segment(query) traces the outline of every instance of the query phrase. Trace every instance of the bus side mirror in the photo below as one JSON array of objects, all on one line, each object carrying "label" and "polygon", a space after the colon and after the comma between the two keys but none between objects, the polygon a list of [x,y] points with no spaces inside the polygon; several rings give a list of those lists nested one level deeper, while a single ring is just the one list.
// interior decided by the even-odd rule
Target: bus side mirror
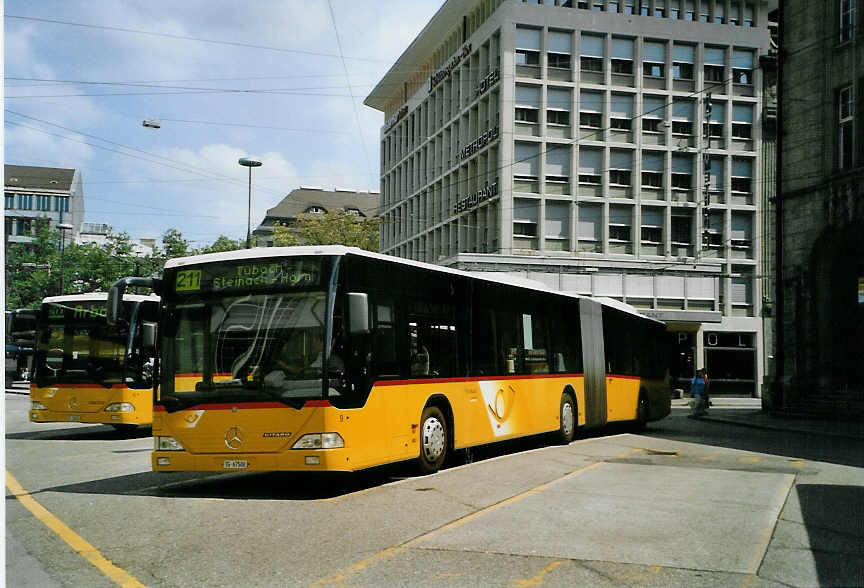
[{"label": "bus side mirror", "polygon": [[120,315],[122,306],[121,303],[125,289],[119,281],[109,289],[106,305],[106,321],[109,327],[117,327],[121,319]]},{"label": "bus side mirror", "polygon": [[351,292],[347,294],[348,298],[349,324],[349,334],[364,334],[370,332],[369,323],[369,315],[368,294],[364,293]]},{"label": "bus side mirror", "polygon": [[153,322],[143,322],[141,326],[141,336],[142,334],[141,345],[143,350],[150,351],[155,350],[157,331],[157,324]]}]

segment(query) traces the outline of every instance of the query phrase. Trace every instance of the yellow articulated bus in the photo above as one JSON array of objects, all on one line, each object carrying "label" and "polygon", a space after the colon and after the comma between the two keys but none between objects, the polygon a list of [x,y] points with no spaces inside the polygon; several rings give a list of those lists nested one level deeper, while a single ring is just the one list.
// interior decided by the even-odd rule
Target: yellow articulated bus
[{"label": "yellow articulated bus", "polygon": [[[157,471],[357,470],[399,461],[416,460],[422,472],[436,472],[452,451],[523,436],[552,432],[564,443],[573,440],[577,427],[597,427],[613,421],[645,422],[662,418],[670,411],[663,324],[637,314],[627,305],[590,299],[340,246],[254,249],[174,259],[167,262],[162,280],[150,280],[162,301],[159,337],[160,379],[155,393],[152,466]],[[110,295],[118,301],[125,283],[120,281]],[[115,305],[109,302],[109,322]]]},{"label": "yellow articulated bus", "polygon": [[132,322],[110,328],[106,322],[106,292],[48,297],[44,299],[37,316],[36,348],[34,358],[34,374],[30,388],[31,407],[29,413],[31,422],[73,422],[109,424],[120,431],[152,423],[154,347],[159,301],[157,296],[124,295],[122,306]]}]

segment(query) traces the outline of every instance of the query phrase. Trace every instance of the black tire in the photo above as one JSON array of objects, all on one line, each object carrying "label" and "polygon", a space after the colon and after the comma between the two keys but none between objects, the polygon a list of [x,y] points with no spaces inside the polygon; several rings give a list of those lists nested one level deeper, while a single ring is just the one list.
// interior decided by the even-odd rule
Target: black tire
[{"label": "black tire", "polygon": [[636,423],[636,428],[638,431],[642,431],[646,429],[648,421],[648,414],[649,410],[647,398],[644,393],[640,393],[640,394],[637,406]]},{"label": "black tire", "polygon": [[562,444],[569,444],[575,438],[577,425],[577,417],[576,404],[575,400],[570,392],[563,392],[561,396],[559,411],[559,429],[556,435],[557,441]]},{"label": "black tire", "polygon": [[435,406],[427,406],[424,410],[421,417],[419,438],[420,450],[418,460],[419,469],[422,474],[431,474],[437,472],[441,467],[446,457],[448,445],[448,439],[447,424],[440,409]]},{"label": "black tire", "polygon": [[135,424],[123,423],[118,423],[116,424],[110,424],[110,426],[114,428],[117,432],[124,433],[129,433],[136,430],[139,426]]}]

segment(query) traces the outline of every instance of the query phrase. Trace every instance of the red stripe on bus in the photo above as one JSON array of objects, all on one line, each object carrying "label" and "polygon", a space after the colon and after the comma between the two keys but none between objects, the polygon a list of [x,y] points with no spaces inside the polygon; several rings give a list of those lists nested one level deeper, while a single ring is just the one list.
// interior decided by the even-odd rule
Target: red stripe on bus
[{"label": "red stripe on bus", "polygon": [[330,407],[331,403],[327,400],[307,400],[304,404],[303,408],[312,407]]},{"label": "red stripe on bus", "polygon": [[[51,384],[41,387],[44,388],[73,389],[74,388],[81,389],[79,388],[90,389],[108,389],[105,386],[97,384],[61,384]],[[126,388],[125,384],[111,384],[110,389],[121,389]],[[34,387],[38,387],[34,385]]]}]

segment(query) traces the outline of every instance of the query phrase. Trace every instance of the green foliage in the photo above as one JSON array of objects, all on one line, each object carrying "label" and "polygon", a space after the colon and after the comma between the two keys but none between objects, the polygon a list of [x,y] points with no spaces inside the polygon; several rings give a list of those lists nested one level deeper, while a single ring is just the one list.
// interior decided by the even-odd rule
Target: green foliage
[{"label": "green foliage", "polygon": [[378,232],[379,220],[353,215],[341,211],[336,213],[322,214],[299,214],[296,223],[290,227],[279,224],[274,225],[274,245],[279,246],[312,245],[341,245],[358,247],[370,251],[378,251]]},{"label": "green foliage", "polygon": [[190,243],[175,229],[170,229],[162,236],[163,247],[155,249],[152,255],[136,256],[130,236],[125,233],[110,233],[103,244],[89,243],[81,244],[67,243],[61,252],[59,231],[50,229],[48,219],[37,219],[34,229],[34,241],[30,243],[13,243],[8,246],[5,257],[6,309],[36,308],[44,297],[61,294],[61,273],[63,294],[105,292],[120,278],[132,276],[159,277],[166,260],[175,257],[239,249],[245,244],[245,240],[234,240],[222,235],[214,243],[199,250],[190,247]]}]

